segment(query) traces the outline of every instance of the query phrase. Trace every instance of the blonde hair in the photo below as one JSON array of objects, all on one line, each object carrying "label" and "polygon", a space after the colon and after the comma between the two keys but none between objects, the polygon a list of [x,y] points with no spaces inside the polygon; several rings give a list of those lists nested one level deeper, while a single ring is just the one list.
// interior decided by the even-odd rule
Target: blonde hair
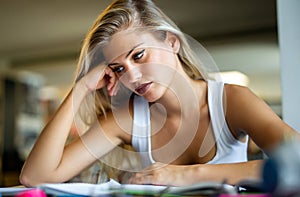
[{"label": "blonde hair", "polygon": [[[95,52],[92,51],[99,46],[108,43],[112,35],[113,35],[119,31],[132,27],[142,28],[148,31],[159,34],[160,39],[164,39],[167,31],[172,33],[178,37],[180,41],[180,48],[178,56],[186,73],[193,79],[206,79],[206,75],[203,69],[200,71],[194,66],[198,64],[197,59],[191,49],[185,36],[171,19],[170,19],[154,4],[152,0],[117,0],[109,5],[99,16],[92,27],[89,31],[83,43],[77,70],[76,82],[85,75],[88,71],[92,69],[93,65],[90,61],[86,61],[90,58],[91,53],[96,54],[100,59],[102,55],[101,51]],[[95,95],[90,95],[84,105],[85,110],[81,111],[81,115],[86,123],[90,124],[100,115],[105,115],[107,111],[111,109],[110,97],[105,88],[96,91]],[[95,103],[94,110],[89,104],[91,103],[91,99],[94,99],[92,103]],[[91,115],[91,111],[96,112],[95,116]]]},{"label": "blonde hair", "polygon": [[[103,56],[100,46],[107,44],[110,40],[112,35],[122,30],[125,30],[131,27],[137,28],[141,28],[145,31],[152,32],[158,39],[162,40],[166,39],[167,31],[177,36],[180,42],[180,48],[178,53],[178,57],[182,64],[184,70],[190,78],[195,80],[202,79],[207,79],[207,76],[200,64],[199,59],[191,48],[187,38],[183,32],[177,27],[175,23],[171,20],[154,4],[152,0],[117,0],[109,5],[98,17],[86,36],[84,40],[78,64],[78,68],[75,83],[90,71],[93,67],[98,64],[92,61],[100,61]],[[111,109],[111,99],[105,87],[87,96],[79,110],[79,116],[87,126],[91,125],[99,116],[104,115]],[[102,167],[106,172],[109,177],[114,177],[120,175],[120,171],[114,167],[103,164],[104,163],[118,163],[120,164],[126,162],[126,155],[121,151],[125,149],[131,150],[131,148],[121,144],[122,148],[115,148],[112,152],[101,159]],[[127,165],[136,165],[132,168],[137,168],[138,159],[134,158],[136,162],[131,163],[127,161]],[[128,169],[129,167],[124,168]]]}]

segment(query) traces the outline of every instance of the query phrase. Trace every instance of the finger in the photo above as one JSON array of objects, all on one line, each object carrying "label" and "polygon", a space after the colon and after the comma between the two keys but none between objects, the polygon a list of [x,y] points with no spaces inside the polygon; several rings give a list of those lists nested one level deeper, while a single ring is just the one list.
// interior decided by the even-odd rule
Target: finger
[{"label": "finger", "polygon": [[112,82],[110,81],[107,87],[108,92],[109,90],[109,95],[111,96],[115,96],[117,93],[119,89],[119,83],[117,80]]},{"label": "finger", "polygon": [[152,177],[154,176],[151,175],[145,175],[141,176],[135,176],[131,178],[131,183],[134,184],[153,184],[154,182]]},{"label": "finger", "polygon": [[113,96],[115,96],[119,90],[120,89],[120,85],[119,81],[117,81],[114,86],[113,89]]},{"label": "finger", "polygon": [[107,89],[110,93],[111,96],[114,92],[112,91],[117,82],[118,81],[116,76],[114,72],[109,68],[105,70],[105,73],[108,77],[107,85]]},{"label": "finger", "polygon": [[110,90],[114,90],[115,86],[116,86],[118,81],[115,76],[113,77],[111,77],[109,81],[110,89]]}]

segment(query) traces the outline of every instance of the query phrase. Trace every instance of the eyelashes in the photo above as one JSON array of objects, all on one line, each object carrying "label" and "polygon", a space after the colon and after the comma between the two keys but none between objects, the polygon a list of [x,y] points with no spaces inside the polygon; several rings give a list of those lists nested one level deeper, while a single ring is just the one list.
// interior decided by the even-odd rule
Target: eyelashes
[{"label": "eyelashes", "polygon": [[[145,49],[143,49],[133,54],[131,58],[136,62],[142,59],[144,55]],[[125,71],[125,67],[121,65],[116,65],[114,66],[110,66],[110,67],[114,73],[118,73],[119,74]]]},{"label": "eyelashes", "polygon": [[133,57],[134,60],[138,60],[142,58],[144,54],[145,50],[145,49],[142,50],[134,54]]},{"label": "eyelashes", "polygon": [[124,67],[122,66],[117,66],[112,68],[111,66],[111,68],[114,73],[120,73],[124,71]]}]

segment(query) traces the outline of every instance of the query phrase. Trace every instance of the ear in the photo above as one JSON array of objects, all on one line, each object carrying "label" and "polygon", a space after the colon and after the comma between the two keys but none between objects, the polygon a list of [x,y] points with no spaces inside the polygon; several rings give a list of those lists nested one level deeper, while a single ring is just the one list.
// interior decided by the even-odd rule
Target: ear
[{"label": "ear", "polygon": [[169,46],[171,46],[175,54],[176,52],[176,55],[179,51],[180,47],[180,43],[179,39],[175,34],[168,32],[167,31],[166,41]]}]

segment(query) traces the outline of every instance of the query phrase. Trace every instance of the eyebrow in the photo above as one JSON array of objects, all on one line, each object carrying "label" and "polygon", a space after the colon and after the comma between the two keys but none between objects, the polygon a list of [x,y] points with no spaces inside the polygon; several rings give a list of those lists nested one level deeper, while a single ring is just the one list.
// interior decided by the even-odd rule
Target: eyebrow
[{"label": "eyebrow", "polygon": [[[125,58],[126,58],[138,47],[144,43],[140,43],[136,45],[126,54]],[[108,66],[120,65],[119,64],[119,63],[109,63]]]}]

